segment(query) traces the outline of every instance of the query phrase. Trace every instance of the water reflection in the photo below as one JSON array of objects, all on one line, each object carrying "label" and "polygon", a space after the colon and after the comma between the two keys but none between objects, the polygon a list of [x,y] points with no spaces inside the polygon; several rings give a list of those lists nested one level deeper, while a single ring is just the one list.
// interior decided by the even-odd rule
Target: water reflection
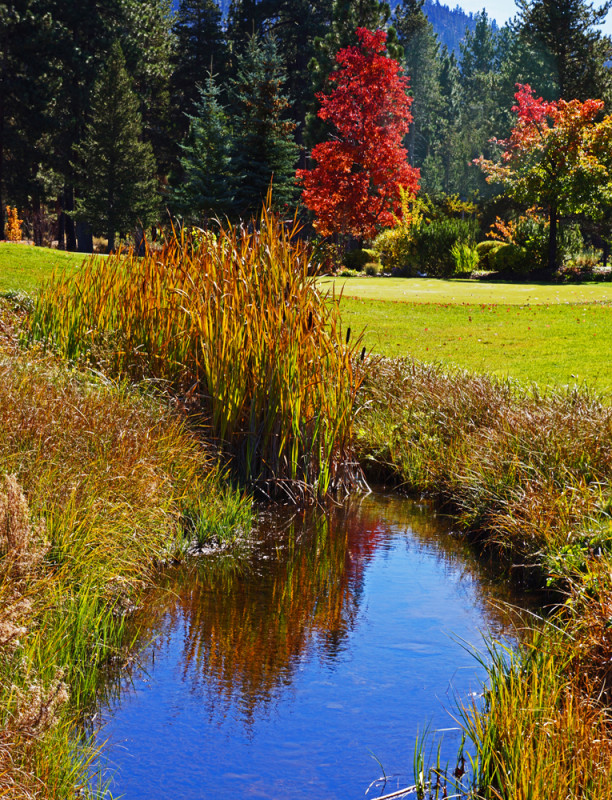
[{"label": "water reflection", "polygon": [[111,763],[121,770],[113,791],[137,800],[164,796],[199,798],[201,782],[212,781],[219,796],[310,797],[315,789],[327,798],[361,796],[378,771],[369,751],[375,752],[389,770],[401,763],[407,767],[417,728],[429,720],[449,722],[439,700],[447,693],[464,693],[477,687],[475,662],[449,638],[450,631],[477,644],[480,629],[489,625],[498,635],[508,631],[510,618],[498,601],[518,601],[488,577],[485,569],[450,532],[449,523],[431,513],[431,509],[394,496],[377,495],[337,507],[299,512],[276,508],[261,515],[248,556],[238,559],[217,554],[165,573],[162,589],[153,592],[134,620],[140,643],[149,643],[141,653],[142,670],[135,670],[103,713]]},{"label": "water reflection", "polygon": [[[183,680],[207,702],[210,711],[217,714],[237,701],[246,721],[251,720],[259,706],[275,699],[291,684],[292,675],[303,658],[314,656],[331,665],[346,649],[348,636],[358,620],[365,570],[377,551],[384,554],[398,537],[409,551],[416,544],[433,548],[438,561],[454,571],[458,591],[472,592],[475,583],[488,583],[488,593],[482,609],[494,634],[503,635],[512,624],[512,614],[497,601],[512,601],[509,590],[486,577],[485,566],[473,559],[463,542],[450,535],[450,523],[432,513],[431,509],[398,497],[381,497],[351,501],[346,506],[296,512],[280,507],[262,513],[255,532],[250,558],[214,554],[192,567],[169,570],[160,590],[153,595],[135,621],[142,641],[156,642],[144,655],[141,664],[147,670],[180,629],[182,633],[181,671]],[[411,529],[412,538],[405,539],[406,529]]]}]

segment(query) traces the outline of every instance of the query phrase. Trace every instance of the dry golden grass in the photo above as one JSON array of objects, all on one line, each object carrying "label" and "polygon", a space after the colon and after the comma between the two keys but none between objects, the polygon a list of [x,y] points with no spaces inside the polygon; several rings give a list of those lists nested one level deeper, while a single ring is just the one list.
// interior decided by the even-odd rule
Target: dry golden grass
[{"label": "dry golden grass", "polygon": [[246,503],[221,485],[213,457],[186,427],[181,416],[151,397],[88,373],[71,370],[48,355],[19,347],[19,328],[23,316],[4,305],[0,311],[0,797],[72,797],[87,781],[90,749],[79,733],[78,716],[94,702],[99,669],[114,655],[122,656],[124,615],[134,607],[161,562],[180,553],[191,536],[228,533],[232,525],[248,523]]}]

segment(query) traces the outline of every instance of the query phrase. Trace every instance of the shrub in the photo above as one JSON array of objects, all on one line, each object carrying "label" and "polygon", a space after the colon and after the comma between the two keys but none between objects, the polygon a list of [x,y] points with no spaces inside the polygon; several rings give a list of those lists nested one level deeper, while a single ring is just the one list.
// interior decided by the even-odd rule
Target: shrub
[{"label": "shrub", "polygon": [[[513,245],[523,250],[525,254],[524,259],[517,261],[514,271],[520,274],[525,274],[533,270],[546,268],[548,261],[549,233],[549,221],[532,215],[524,215],[515,220],[505,222],[498,218],[492,227],[492,236],[500,242]],[[579,254],[583,247],[583,241],[579,226],[574,224],[560,227],[557,240],[558,256],[559,263],[563,263],[569,259]]]},{"label": "shrub", "polygon": [[370,254],[372,252],[364,249],[356,249],[345,253],[343,260],[344,266],[349,269],[353,269],[359,272],[363,271],[366,265],[373,260]]},{"label": "shrub", "polygon": [[453,244],[460,243],[471,245],[475,243],[478,227],[476,220],[464,220],[451,218],[433,219],[430,223],[420,222],[414,231],[414,245],[416,261],[421,269],[431,276],[440,277],[449,277],[455,269],[455,260],[452,253]]},{"label": "shrub", "polygon": [[22,228],[23,220],[18,217],[17,207],[11,208],[10,206],[6,206],[7,221],[6,222],[6,239],[10,242],[19,242],[22,238]]},{"label": "shrub", "polygon": [[388,228],[379,233],[373,244],[374,248],[379,255],[380,261],[385,269],[391,271],[398,271],[405,274],[410,274],[414,256],[414,248],[410,229],[404,225],[393,228]]},{"label": "shrub", "polygon": [[451,252],[455,261],[455,274],[462,275],[469,275],[478,267],[479,261],[479,255],[476,249],[465,243],[461,242],[457,242],[451,247]]},{"label": "shrub", "polygon": [[476,250],[478,254],[481,267],[486,270],[493,269],[491,259],[496,250],[500,247],[500,242],[493,240],[488,240],[477,243]]},{"label": "shrub", "polygon": [[40,294],[32,319],[32,336],[55,345],[69,357],[87,357],[115,375],[158,381],[186,406],[202,412],[214,436],[228,450],[239,476],[268,494],[285,493],[306,500],[352,484],[360,475],[350,454],[353,406],[359,381],[353,357],[361,341],[342,330],[338,305],[323,298],[316,289],[308,245],[297,238],[298,226],[287,226],[264,209],[256,225],[222,229],[216,237],[201,238],[197,244],[185,233],[170,239],[160,252],[147,252],[143,258],[119,253],[106,259],[91,257],[73,279],[58,279]]},{"label": "shrub", "polygon": [[365,274],[371,276],[375,276],[379,274],[379,264],[375,262],[369,262],[365,268]]},{"label": "shrub", "polygon": [[489,257],[489,262],[491,266],[495,271],[504,272],[511,272],[515,274],[527,274],[530,270],[527,251],[523,248],[511,243],[498,243],[497,249],[493,250]]}]

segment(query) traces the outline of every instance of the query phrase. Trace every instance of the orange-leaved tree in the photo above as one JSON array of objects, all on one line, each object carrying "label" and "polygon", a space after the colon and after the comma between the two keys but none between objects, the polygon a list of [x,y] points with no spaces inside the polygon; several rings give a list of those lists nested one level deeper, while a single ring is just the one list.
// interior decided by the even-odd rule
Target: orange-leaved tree
[{"label": "orange-leaved tree", "polygon": [[408,82],[397,61],[386,56],[386,32],[358,28],[356,32],[360,45],[341,49],[335,57],[339,68],[330,75],[330,82],[335,86],[329,94],[319,93],[316,98],[322,103],[318,115],[335,129],[332,138],[315,146],[310,156],[317,162],[312,170],[298,170],[297,175],[303,186],[303,202],[316,215],[315,226],[322,235],[351,235],[359,239],[372,237],[380,228],[393,225],[401,212],[400,187],[414,197],[418,189],[419,170],[410,166],[402,142],[412,120],[410,109],[412,98],[407,95]]},{"label": "orange-leaved tree", "polygon": [[529,206],[537,205],[546,209],[549,220],[548,268],[552,271],[557,265],[557,230],[559,219],[565,215],[585,213],[597,218],[612,201],[612,116],[607,116],[598,120],[604,105],[600,99],[546,101],[536,96],[529,85],[517,84],[516,105],[511,109],[517,114],[517,121],[508,139],[498,143],[504,148],[500,162],[495,163],[481,158],[475,161],[487,174],[487,181],[501,183],[512,196]]}]

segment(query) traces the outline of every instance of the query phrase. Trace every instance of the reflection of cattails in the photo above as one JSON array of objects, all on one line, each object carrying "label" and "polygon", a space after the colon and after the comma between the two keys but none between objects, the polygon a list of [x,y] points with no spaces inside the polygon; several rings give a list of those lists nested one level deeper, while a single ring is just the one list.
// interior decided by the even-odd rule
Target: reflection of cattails
[{"label": "reflection of cattails", "polygon": [[297,664],[310,653],[328,661],[335,658],[357,621],[365,571],[379,549],[404,530],[411,527],[413,540],[421,540],[428,549],[435,546],[444,562],[463,565],[469,577],[476,564],[466,560],[462,544],[453,537],[440,537],[440,526],[430,514],[424,515],[400,498],[385,499],[383,516],[378,502],[302,513],[284,525],[280,519],[269,525],[261,552],[249,563],[221,557],[207,561],[192,572],[180,571],[168,577],[170,582],[161,607],[149,606],[142,613],[142,640],[157,639],[152,629],[162,621],[168,635],[180,625],[184,631],[183,668],[185,679],[208,698],[211,713],[224,704],[236,704],[249,720],[261,705],[273,701],[291,680]]},{"label": "reflection of cattails", "polygon": [[[270,531],[269,548],[264,555],[274,555],[241,570],[235,561],[212,560],[200,566],[197,575],[181,576],[165,596],[170,606],[160,610],[160,616],[171,619],[174,626],[181,619],[186,631],[183,668],[185,676],[209,697],[211,709],[223,702],[240,701],[240,707],[249,719],[260,704],[274,699],[280,688],[290,681],[296,664],[309,648],[317,648],[322,658],[332,658],[355,624],[365,566],[387,534],[374,517],[355,508],[348,510],[339,509],[304,515],[309,528],[300,520],[292,522],[285,531]],[[144,616],[143,638],[150,636],[151,612],[149,608]],[[267,566],[263,575],[260,567],[264,562]]]}]

